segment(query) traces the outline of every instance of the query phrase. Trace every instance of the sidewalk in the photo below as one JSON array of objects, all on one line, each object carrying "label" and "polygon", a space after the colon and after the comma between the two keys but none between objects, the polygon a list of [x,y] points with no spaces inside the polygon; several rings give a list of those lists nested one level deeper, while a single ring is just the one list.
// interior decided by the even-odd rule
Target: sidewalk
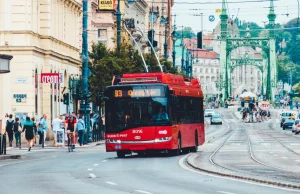
[{"label": "sidewalk", "polygon": [[[23,148],[21,150],[16,147],[15,142],[13,142],[13,147],[8,147],[8,145],[7,144],[6,155],[0,155],[0,162],[1,160],[12,159],[21,159],[22,155],[30,153],[27,150],[27,145],[26,143],[22,143],[21,147]],[[33,152],[37,150],[42,151],[42,150],[49,151],[57,149],[59,149],[62,147],[56,147],[52,146],[52,141],[46,141],[46,146],[43,148],[37,144],[34,145],[32,150]],[[76,149],[84,149],[98,146],[106,144],[104,140],[101,141],[88,143],[88,144],[81,147],[77,144],[75,145],[76,147]],[[63,147],[66,148],[67,148],[67,144]]]}]

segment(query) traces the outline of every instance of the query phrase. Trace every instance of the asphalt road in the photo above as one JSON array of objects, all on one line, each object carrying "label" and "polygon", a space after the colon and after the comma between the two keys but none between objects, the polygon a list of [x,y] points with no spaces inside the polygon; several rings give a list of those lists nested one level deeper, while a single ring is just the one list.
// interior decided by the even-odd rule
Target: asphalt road
[{"label": "asphalt road", "polygon": [[[42,151],[33,149],[29,154],[25,149],[20,151],[26,153],[21,160],[10,160],[0,161],[0,178],[1,180],[0,193],[19,194],[48,194],[58,193],[73,194],[91,194],[95,193],[114,194],[124,193],[149,194],[245,194],[250,194],[254,193],[267,194],[280,194],[295,193],[295,191],[291,190],[230,179],[204,174],[190,169],[184,162],[186,155],[172,157],[168,157],[163,154],[147,157],[139,157],[134,155],[123,159],[117,159],[115,153],[105,153],[104,146],[99,146],[81,149],[77,149],[74,153],[68,153],[66,149],[49,149]],[[210,126],[206,131],[208,138],[220,134],[226,130],[227,124],[220,126]]]}]

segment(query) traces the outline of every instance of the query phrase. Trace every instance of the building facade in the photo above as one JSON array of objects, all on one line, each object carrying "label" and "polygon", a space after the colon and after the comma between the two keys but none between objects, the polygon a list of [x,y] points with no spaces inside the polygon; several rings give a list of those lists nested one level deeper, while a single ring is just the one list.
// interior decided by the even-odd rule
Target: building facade
[{"label": "building facade", "polygon": [[[23,121],[25,116],[40,118],[44,114],[48,115],[48,125],[58,115],[66,112],[66,108],[61,101],[62,93],[69,90],[68,81],[71,76],[79,75],[81,63],[80,56],[82,20],[81,18],[82,6],[80,0],[51,0],[29,1],[7,0],[0,0],[0,53],[5,54],[12,55],[11,66],[11,72],[0,76],[0,88],[2,95],[0,97],[0,116],[3,120],[2,125],[2,129],[5,124],[4,114],[8,113],[18,117]],[[41,75],[45,73],[59,73],[61,82],[53,84],[47,83],[41,83]]]}]

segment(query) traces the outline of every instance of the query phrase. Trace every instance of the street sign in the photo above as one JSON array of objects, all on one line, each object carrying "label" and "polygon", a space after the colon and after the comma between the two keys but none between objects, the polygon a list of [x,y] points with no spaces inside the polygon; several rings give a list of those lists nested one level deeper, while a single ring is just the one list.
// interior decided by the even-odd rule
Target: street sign
[{"label": "street sign", "polygon": [[222,13],[222,9],[216,9],[215,12],[217,14],[221,14]]},{"label": "street sign", "polygon": [[215,21],[215,16],[214,15],[210,15],[209,18],[210,23],[211,22]]},{"label": "street sign", "polygon": [[19,84],[28,83],[28,78],[16,78],[16,83]]}]

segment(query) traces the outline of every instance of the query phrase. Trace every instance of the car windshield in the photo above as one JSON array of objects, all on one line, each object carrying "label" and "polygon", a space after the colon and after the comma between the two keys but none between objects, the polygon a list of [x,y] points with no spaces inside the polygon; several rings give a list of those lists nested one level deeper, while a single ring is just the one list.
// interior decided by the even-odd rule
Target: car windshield
[{"label": "car windshield", "polygon": [[169,124],[169,120],[167,102],[167,98],[163,97],[150,97],[148,98],[123,98],[113,99],[110,103],[110,105],[106,113],[107,113],[106,117],[107,132],[120,132],[129,128],[132,128],[144,126],[164,126]]},{"label": "car windshield", "polygon": [[282,113],[281,116],[286,117],[288,116],[292,116],[292,113]]},{"label": "car windshield", "polygon": [[219,115],[212,115],[212,118],[221,118],[221,116]]},{"label": "car windshield", "polygon": [[290,119],[286,119],[285,122],[288,123],[294,123],[294,120]]}]

